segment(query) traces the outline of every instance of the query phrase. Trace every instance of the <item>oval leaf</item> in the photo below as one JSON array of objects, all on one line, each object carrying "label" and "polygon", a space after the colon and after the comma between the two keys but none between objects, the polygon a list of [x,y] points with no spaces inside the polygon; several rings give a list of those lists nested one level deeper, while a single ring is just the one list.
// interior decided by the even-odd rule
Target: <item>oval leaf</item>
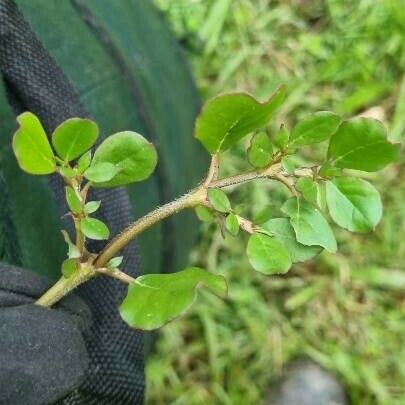
[{"label": "oval leaf", "polygon": [[107,268],[112,269],[118,268],[121,264],[123,260],[123,256],[118,256],[109,260],[106,266]]},{"label": "oval leaf", "polygon": [[97,219],[93,218],[85,218],[80,221],[80,228],[84,235],[89,238],[95,240],[101,240],[108,239],[110,233],[108,227],[101,221]]},{"label": "oval leaf", "polygon": [[61,268],[62,275],[66,278],[68,278],[75,272],[76,268],[76,260],[71,258],[70,258],[63,261]]},{"label": "oval leaf", "polygon": [[110,136],[99,146],[94,155],[92,164],[107,163],[112,163],[118,167],[120,171],[115,177],[108,181],[102,183],[98,183],[93,186],[97,187],[115,187],[125,185],[130,183],[144,180],[150,176],[154,170],[157,162],[157,156],[156,151],[152,144],[139,134],[135,132],[127,131],[123,131]]},{"label": "oval leaf", "polygon": [[357,118],[352,120],[343,122],[331,139],[328,150],[328,156],[329,164],[335,167],[353,169],[371,172],[379,170],[395,160],[399,154],[399,144],[392,144],[387,141],[385,127],[378,121],[373,119],[363,118]]},{"label": "oval leaf", "polygon": [[303,198],[311,203],[316,204],[317,204],[318,198],[318,189],[317,184],[312,178],[308,177],[302,177],[297,180],[297,181],[295,185],[297,190],[301,193]]},{"label": "oval leaf", "polygon": [[91,148],[95,143],[99,134],[99,130],[97,124],[89,119],[75,118],[70,118],[61,123],[54,131],[52,135],[52,143],[59,157],[66,161],[70,161],[80,156]]},{"label": "oval leaf", "polygon": [[264,131],[254,135],[251,140],[250,145],[247,152],[249,163],[253,166],[257,168],[261,168],[267,166],[272,161],[273,147],[271,141],[268,135]]},{"label": "oval leaf", "polygon": [[98,183],[106,182],[114,178],[121,169],[115,165],[111,163],[104,162],[102,163],[98,163],[94,164],[94,163],[84,172],[84,176],[95,185]]},{"label": "oval leaf", "polygon": [[195,137],[200,140],[206,149],[212,154],[224,151],[228,149],[250,132],[263,127],[268,123],[276,109],[280,106],[285,97],[285,90],[281,86],[268,101],[261,103],[251,96],[244,93],[238,93],[224,94],[211,99],[206,102],[196,122],[195,133]]},{"label": "oval leaf", "polygon": [[96,212],[99,208],[101,204],[101,201],[91,201],[87,203],[86,202],[84,209],[84,211],[87,213],[85,214],[90,214]]},{"label": "oval leaf", "polygon": [[81,199],[73,188],[69,186],[68,186],[66,187],[65,188],[65,192],[66,200],[68,204],[70,211],[71,211],[76,214],[81,212],[82,208]]},{"label": "oval leaf", "polygon": [[209,188],[207,193],[208,195],[208,199],[213,208],[217,211],[224,213],[231,211],[231,205],[229,200],[227,196],[221,189],[213,188]]},{"label": "oval leaf", "polygon": [[292,265],[290,254],[286,247],[281,242],[270,236],[258,233],[256,233],[250,236],[247,247],[247,255],[250,263],[255,270],[264,274],[286,273]]},{"label": "oval leaf", "polygon": [[322,142],[330,138],[336,131],[341,121],[337,115],[328,111],[320,111],[318,112],[306,117],[297,124],[293,129],[291,133],[290,140],[291,145],[299,146],[313,144]]},{"label": "oval leaf", "polygon": [[42,175],[52,173],[56,171],[56,167],[55,158],[51,147],[49,143],[45,132],[38,118],[30,112],[26,112],[17,116],[17,121],[20,125],[19,129],[15,132],[13,139],[13,150],[21,169],[31,174]]},{"label": "oval leaf", "polygon": [[290,222],[287,218],[273,218],[260,226],[267,232],[273,235],[273,237],[281,242],[286,247],[290,254],[293,263],[306,261],[311,259],[321,252],[323,249],[319,246],[306,246],[298,242],[293,228]]},{"label": "oval leaf", "polygon": [[151,274],[138,277],[135,282],[128,287],[127,295],[119,308],[120,314],[122,318],[129,326],[140,329],[147,330],[151,330],[159,328],[184,313],[191,305],[195,299],[196,293],[196,288],[203,285],[219,296],[223,296],[227,294],[227,287],[225,279],[222,276],[211,274],[199,268],[191,267],[179,272],[170,274]]},{"label": "oval leaf", "polygon": [[328,223],[317,208],[308,202],[300,199],[293,198],[286,201],[281,210],[290,217],[290,221],[295,231],[297,241],[305,245],[311,246],[315,245],[324,247],[327,250],[331,252],[336,252],[337,246],[335,237]]},{"label": "oval leaf", "polygon": [[84,172],[90,165],[92,157],[92,153],[90,149],[89,151],[82,155],[78,160],[77,165],[77,169],[80,174],[84,173]]},{"label": "oval leaf", "polygon": [[212,222],[215,218],[211,210],[206,207],[202,205],[199,205],[195,207],[195,212],[199,220],[205,222]]},{"label": "oval leaf", "polygon": [[237,235],[239,231],[239,223],[237,215],[230,213],[226,218],[225,222],[225,226],[228,232],[233,236],[237,236]]},{"label": "oval leaf", "polygon": [[382,204],[380,196],[377,190],[369,183],[359,178],[341,177],[326,182],[326,198],[329,211],[332,218],[338,225],[352,232],[367,232],[374,229],[380,220],[382,215]]}]

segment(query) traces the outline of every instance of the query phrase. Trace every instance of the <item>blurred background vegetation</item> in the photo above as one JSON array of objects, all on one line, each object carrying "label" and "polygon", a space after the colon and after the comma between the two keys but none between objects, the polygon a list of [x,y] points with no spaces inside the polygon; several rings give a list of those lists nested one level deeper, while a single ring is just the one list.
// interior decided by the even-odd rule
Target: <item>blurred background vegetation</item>
[{"label": "blurred background vegetation", "polygon": [[[266,277],[252,271],[244,254],[245,240],[240,237],[223,239],[218,229],[208,225],[202,225],[200,242],[191,255],[192,263],[225,275],[230,285],[230,299],[223,301],[209,294],[202,294],[190,314],[162,329],[155,352],[148,362],[148,404],[259,404],[265,402],[269,384],[280,375],[288,361],[299,356],[308,356],[336,374],[344,384],[352,404],[405,404],[405,214],[404,161],[402,157],[399,163],[379,173],[367,174],[381,192],[385,208],[383,220],[373,235],[355,235],[336,229],[340,251],[336,256],[325,252],[310,262],[294,266],[286,276]],[[405,122],[405,8],[402,0],[155,0],[186,50],[203,99],[224,91],[244,90],[264,99],[282,82],[287,86],[289,96],[275,119],[273,130],[283,123],[291,126],[308,111],[332,110],[346,117],[362,114],[383,120],[393,141],[403,141]],[[230,198],[235,202],[250,202],[254,211],[271,204],[276,215],[286,190],[267,182],[231,190]],[[228,172],[243,169],[245,148],[241,147],[231,155],[223,156]],[[323,153],[322,148],[305,150],[303,157]]]}]

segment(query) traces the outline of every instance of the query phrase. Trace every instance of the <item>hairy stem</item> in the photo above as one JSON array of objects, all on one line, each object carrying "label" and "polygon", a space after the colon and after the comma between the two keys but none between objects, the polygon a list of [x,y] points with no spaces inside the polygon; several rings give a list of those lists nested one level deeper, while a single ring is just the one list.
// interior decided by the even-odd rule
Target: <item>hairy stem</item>
[{"label": "hairy stem", "polygon": [[132,240],[141,233],[152,226],[156,223],[178,212],[188,208],[191,208],[205,201],[206,197],[206,189],[203,187],[199,187],[175,200],[157,208],[136,221],[125,229],[108,243],[104,249],[100,253],[96,259],[95,263],[95,267],[100,268],[104,267],[109,260],[115,256]]},{"label": "hairy stem", "polygon": [[232,176],[226,178],[213,181],[209,184],[209,187],[222,188],[242,183],[262,178],[274,178],[276,174],[282,170],[281,163],[276,163],[266,168],[258,170],[254,170],[244,173]]},{"label": "hairy stem", "polygon": [[47,307],[51,306],[62,298],[79,285],[85,282],[97,274],[91,266],[83,266],[76,271],[72,276],[68,278],[62,277],[34,303],[40,306]]},{"label": "hairy stem", "polygon": [[113,269],[103,268],[100,268],[96,269],[97,272],[117,279],[127,284],[129,284],[135,281],[135,278],[132,277],[125,273],[121,271],[117,268]]},{"label": "hairy stem", "polygon": [[[110,270],[105,268],[108,261],[114,257],[132,240],[137,236],[152,226],[168,217],[185,209],[192,208],[198,205],[207,203],[207,189],[211,187],[222,188],[243,183],[257,179],[264,178],[271,178],[282,181],[279,176],[282,172],[281,164],[278,160],[273,164],[266,168],[236,175],[221,179],[217,179],[218,171],[218,161],[216,156],[214,156],[206,179],[196,188],[179,198],[162,206],[155,209],[133,223],[112,239],[98,255],[92,265],[82,267],[70,277],[67,279],[63,277],[35,303],[42,306],[51,306],[76,287],[91,278],[98,274],[104,274],[115,278],[129,284],[135,280],[126,274],[117,269]],[[249,220],[239,217],[238,219],[241,228],[249,233],[253,233],[254,229],[253,225]],[[80,247],[84,242],[81,241],[81,230],[77,228],[77,243]],[[85,195],[87,190],[85,185],[82,191]],[[307,172],[299,175],[307,175]]]}]

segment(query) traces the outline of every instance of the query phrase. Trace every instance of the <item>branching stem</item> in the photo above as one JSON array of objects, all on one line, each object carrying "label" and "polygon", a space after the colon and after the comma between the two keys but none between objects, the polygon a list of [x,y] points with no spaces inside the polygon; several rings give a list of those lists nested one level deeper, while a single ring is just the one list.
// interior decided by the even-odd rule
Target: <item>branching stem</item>
[{"label": "branching stem", "polygon": [[[133,278],[117,269],[110,270],[105,267],[109,260],[116,256],[131,240],[152,226],[168,217],[185,209],[192,208],[198,205],[207,203],[207,189],[211,187],[223,188],[262,178],[271,178],[291,185],[290,181],[283,176],[281,164],[278,159],[270,166],[266,168],[255,170],[221,179],[217,179],[218,173],[218,158],[213,156],[206,179],[196,188],[179,198],[155,209],[133,223],[112,239],[98,255],[93,264],[88,266],[82,265],[72,276],[67,279],[63,277],[35,303],[42,306],[51,306],[80,284],[99,274],[107,275],[128,283],[134,282]],[[254,233],[254,228],[252,222],[244,218],[238,217],[240,227],[248,233]],[[85,240],[81,238],[82,233],[75,221],[77,236],[77,247],[84,249]],[[82,190],[82,195],[84,201],[89,187],[89,182]],[[301,173],[294,173],[295,176],[309,176],[309,170]]]}]

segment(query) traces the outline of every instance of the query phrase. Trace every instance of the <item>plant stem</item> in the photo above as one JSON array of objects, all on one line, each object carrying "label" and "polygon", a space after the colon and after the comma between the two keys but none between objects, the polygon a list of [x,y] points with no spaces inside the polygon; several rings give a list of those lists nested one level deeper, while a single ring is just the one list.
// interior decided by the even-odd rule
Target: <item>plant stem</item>
[{"label": "plant stem", "polygon": [[[96,258],[92,266],[83,266],[68,279],[63,277],[35,303],[42,306],[51,306],[76,287],[91,278],[98,274],[104,274],[115,278],[127,283],[131,283],[135,280],[126,274],[117,269],[110,270],[104,269],[109,260],[116,256],[127,244],[137,236],[155,224],[170,216],[188,208],[192,208],[200,204],[205,204],[207,201],[207,189],[211,187],[222,188],[242,183],[261,178],[271,178],[282,181],[279,177],[282,171],[281,163],[277,161],[272,165],[264,169],[256,170],[217,180],[218,168],[218,161],[216,156],[214,156],[206,179],[196,188],[179,198],[162,206],[155,209],[133,223],[112,239],[99,254]],[[254,232],[253,224],[250,221],[243,218],[239,218],[241,228],[250,233]],[[77,235],[77,245],[82,247],[81,233],[80,229],[76,227]],[[83,190],[87,192],[86,185]]]},{"label": "plant stem", "polygon": [[47,307],[51,306],[62,298],[79,285],[83,283],[91,278],[97,274],[92,267],[88,266],[83,266],[76,271],[72,276],[68,278],[62,277],[34,303],[40,306]]},{"label": "plant stem", "polygon": [[117,279],[125,283],[129,284],[135,281],[135,278],[132,277],[116,268],[112,269],[104,268],[97,268],[96,271],[100,273]]},{"label": "plant stem", "polygon": [[99,254],[95,261],[95,267],[100,268],[104,267],[108,261],[112,258],[132,240],[138,235],[156,223],[184,209],[193,207],[204,202],[207,194],[205,187],[199,187],[175,200],[157,208],[136,221],[125,229],[107,244],[105,248]]},{"label": "plant stem", "polygon": [[242,183],[261,178],[271,178],[273,177],[282,170],[281,163],[275,163],[267,168],[259,170],[254,170],[244,173],[213,181],[209,185],[209,187],[220,188],[226,187]]}]

